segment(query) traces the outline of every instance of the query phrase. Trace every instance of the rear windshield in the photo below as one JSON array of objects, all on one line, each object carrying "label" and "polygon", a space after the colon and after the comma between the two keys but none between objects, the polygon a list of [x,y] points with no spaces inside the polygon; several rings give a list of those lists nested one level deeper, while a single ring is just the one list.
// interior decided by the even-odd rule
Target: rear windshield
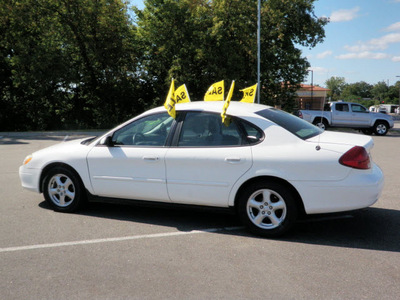
[{"label": "rear windshield", "polygon": [[260,111],[255,113],[273,122],[287,130],[298,137],[304,140],[311,138],[322,133],[322,130],[308,122],[300,118],[280,110],[272,108]]}]

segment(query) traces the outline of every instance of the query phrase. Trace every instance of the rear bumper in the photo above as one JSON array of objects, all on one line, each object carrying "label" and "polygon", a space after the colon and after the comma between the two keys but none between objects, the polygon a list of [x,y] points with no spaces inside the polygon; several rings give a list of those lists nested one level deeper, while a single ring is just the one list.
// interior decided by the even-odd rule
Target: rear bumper
[{"label": "rear bumper", "polygon": [[374,163],[372,169],[367,172],[360,170],[352,170],[349,175],[343,180],[338,181],[316,182],[292,182],[300,194],[304,204],[305,210],[307,214],[327,213],[346,211],[364,208],[373,205],[379,198],[382,192],[384,185],[384,175],[380,168]]}]

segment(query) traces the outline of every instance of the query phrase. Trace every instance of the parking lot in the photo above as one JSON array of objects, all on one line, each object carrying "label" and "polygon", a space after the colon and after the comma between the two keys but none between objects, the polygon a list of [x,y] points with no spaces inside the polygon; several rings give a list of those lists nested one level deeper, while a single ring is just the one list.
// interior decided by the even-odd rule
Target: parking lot
[{"label": "parking lot", "polygon": [[76,214],[57,213],[49,209],[42,196],[22,189],[18,176],[18,168],[27,154],[65,139],[62,133],[0,135],[0,299],[374,299],[396,299],[400,293],[400,131],[395,131],[383,137],[373,136],[375,144],[372,154],[374,161],[383,169],[385,176],[385,188],[379,201],[368,209],[332,216],[322,216],[299,222],[291,233],[279,239],[264,239],[247,234],[235,216],[216,212],[102,204],[92,204],[85,210]]}]

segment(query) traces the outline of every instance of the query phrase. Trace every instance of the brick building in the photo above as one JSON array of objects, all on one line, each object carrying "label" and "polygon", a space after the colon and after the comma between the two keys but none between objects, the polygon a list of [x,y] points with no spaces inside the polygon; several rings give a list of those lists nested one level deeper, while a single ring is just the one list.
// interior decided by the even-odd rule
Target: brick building
[{"label": "brick building", "polygon": [[326,102],[328,89],[317,86],[313,86],[304,84],[301,84],[300,89],[296,91],[297,96],[296,101],[299,109],[316,110],[321,110]]}]

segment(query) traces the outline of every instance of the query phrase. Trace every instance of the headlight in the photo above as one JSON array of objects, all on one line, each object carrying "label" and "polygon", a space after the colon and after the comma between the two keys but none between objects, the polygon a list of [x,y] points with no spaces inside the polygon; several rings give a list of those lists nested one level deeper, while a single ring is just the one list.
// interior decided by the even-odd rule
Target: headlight
[{"label": "headlight", "polygon": [[23,164],[24,165],[28,164],[32,159],[33,158],[32,155],[29,155],[24,159]]}]

